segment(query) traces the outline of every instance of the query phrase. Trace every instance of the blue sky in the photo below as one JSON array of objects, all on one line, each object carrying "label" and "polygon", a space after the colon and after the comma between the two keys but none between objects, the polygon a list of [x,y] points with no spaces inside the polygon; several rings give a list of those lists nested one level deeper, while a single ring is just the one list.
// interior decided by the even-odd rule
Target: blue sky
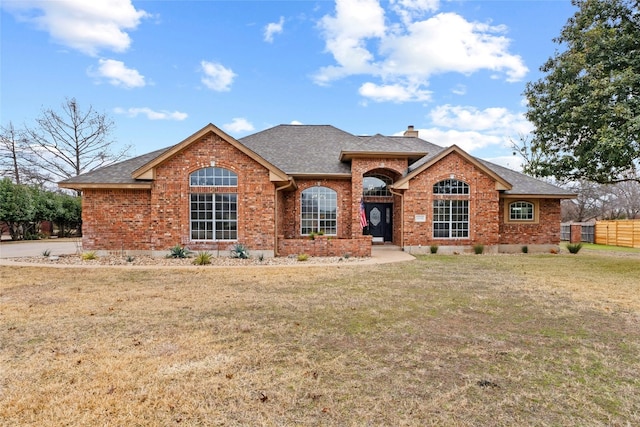
[{"label": "blue sky", "polygon": [[237,138],[280,124],[330,124],[357,135],[398,134],[413,124],[422,138],[443,146],[456,144],[476,156],[518,169],[519,160],[511,155],[509,143],[532,130],[523,115],[526,109],[522,95],[526,82],[540,79],[539,67],[559,47],[551,41],[576,10],[569,1],[471,1],[417,0],[257,1],[3,0],[1,8],[0,124],[31,125],[44,107],[59,110],[67,97],[75,97],[82,109],[90,105],[115,121],[115,147],[131,144],[133,156],[178,143],[211,122]]}]

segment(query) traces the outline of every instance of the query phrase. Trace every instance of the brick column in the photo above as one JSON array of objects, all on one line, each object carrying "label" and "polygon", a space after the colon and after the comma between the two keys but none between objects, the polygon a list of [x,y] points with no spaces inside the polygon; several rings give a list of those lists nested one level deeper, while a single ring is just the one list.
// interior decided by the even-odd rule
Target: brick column
[{"label": "brick column", "polygon": [[581,234],[582,226],[579,224],[571,224],[570,227],[570,243],[580,243],[581,241]]}]

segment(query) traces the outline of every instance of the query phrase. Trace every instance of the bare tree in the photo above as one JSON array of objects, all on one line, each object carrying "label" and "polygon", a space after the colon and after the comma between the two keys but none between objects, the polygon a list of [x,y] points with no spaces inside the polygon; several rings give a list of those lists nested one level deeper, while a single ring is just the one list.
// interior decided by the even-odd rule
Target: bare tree
[{"label": "bare tree", "polygon": [[627,181],[625,182],[621,182],[614,185],[611,190],[614,197],[615,197],[614,206],[618,212],[617,216],[629,219],[640,218],[640,183],[633,181]]},{"label": "bare tree", "polygon": [[21,182],[21,139],[20,132],[15,129],[12,122],[11,122],[5,127],[0,127],[0,176],[12,178],[12,181],[19,185]]},{"label": "bare tree", "polygon": [[36,119],[37,126],[26,128],[27,147],[39,167],[48,173],[51,181],[61,180],[82,174],[126,158],[129,146],[116,153],[110,151],[115,143],[110,137],[114,127],[114,123],[107,115],[98,113],[90,105],[87,111],[81,111],[75,98],[67,98],[62,107],[62,112],[58,113],[52,109],[44,109],[40,117]]}]

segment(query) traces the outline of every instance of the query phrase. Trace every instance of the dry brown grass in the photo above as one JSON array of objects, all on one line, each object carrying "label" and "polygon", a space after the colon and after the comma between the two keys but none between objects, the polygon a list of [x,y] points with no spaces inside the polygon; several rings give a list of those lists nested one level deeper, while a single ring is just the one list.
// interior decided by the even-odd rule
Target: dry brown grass
[{"label": "dry brown grass", "polygon": [[640,425],[640,257],[608,257],[583,252],[578,255],[458,256],[426,256],[414,262],[393,265],[316,267],[203,269],[196,267],[177,269],[0,267],[0,424],[5,425],[227,425],[327,425],[344,426],[377,425]]}]

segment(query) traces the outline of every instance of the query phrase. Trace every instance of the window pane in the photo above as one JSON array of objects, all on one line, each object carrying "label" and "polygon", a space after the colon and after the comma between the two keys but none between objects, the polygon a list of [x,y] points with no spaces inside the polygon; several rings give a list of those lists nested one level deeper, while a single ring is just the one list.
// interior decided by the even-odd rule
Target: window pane
[{"label": "window pane", "polygon": [[225,194],[199,193],[193,193],[191,196],[191,210],[190,214],[191,220],[191,238],[194,240],[237,240],[237,194],[233,193]]},{"label": "window pane", "polygon": [[313,232],[322,232],[326,234],[333,235],[337,234],[337,194],[334,190],[324,187],[313,187],[303,191],[301,195],[301,234],[307,235]]},{"label": "window pane", "polygon": [[214,167],[210,167],[197,170],[190,175],[190,186],[237,186],[237,176],[234,172],[227,169]]},{"label": "window pane", "polygon": [[392,196],[388,188],[392,183],[392,179],[386,176],[378,174],[373,174],[363,177],[363,196]]},{"label": "window pane", "polygon": [[514,202],[510,204],[510,220],[528,220],[530,221],[534,219],[534,205],[529,202]]},{"label": "window pane", "polygon": [[433,186],[433,194],[469,194],[469,186],[465,182],[453,179],[446,179],[448,180],[443,180],[437,183]]},{"label": "window pane", "polygon": [[469,223],[469,212],[467,200],[437,200],[433,202],[433,236],[436,238],[463,238],[468,237]]}]

